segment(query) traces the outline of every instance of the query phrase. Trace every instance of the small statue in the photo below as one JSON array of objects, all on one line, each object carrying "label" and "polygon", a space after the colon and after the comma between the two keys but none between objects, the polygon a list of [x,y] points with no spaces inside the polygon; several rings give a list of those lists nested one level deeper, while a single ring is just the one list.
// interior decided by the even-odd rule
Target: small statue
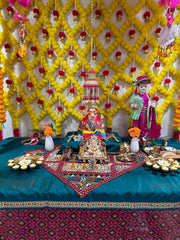
[{"label": "small statue", "polygon": [[133,160],[132,155],[130,152],[130,145],[127,143],[125,142],[121,144],[120,147],[120,152],[117,156],[117,160],[123,162],[131,162]]},{"label": "small statue", "polygon": [[104,117],[103,115],[99,116],[98,113],[97,107],[95,105],[91,105],[89,108],[87,113],[80,122],[79,128],[78,131],[82,134],[84,139],[86,139],[90,137],[91,136],[95,135],[100,139],[105,139],[106,137],[105,131],[104,129],[104,125],[102,122]]},{"label": "small statue", "polygon": [[150,95],[146,93],[147,87],[150,82],[150,79],[146,76],[139,76],[134,84],[138,87],[137,88],[133,94],[130,99],[130,107],[132,108],[132,112],[130,118],[133,119],[133,127],[138,127],[141,131],[140,137],[144,140],[146,140],[146,137],[151,138],[157,138],[159,137],[157,128],[155,107],[156,103],[154,100],[152,103],[152,105],[150,105]]}]

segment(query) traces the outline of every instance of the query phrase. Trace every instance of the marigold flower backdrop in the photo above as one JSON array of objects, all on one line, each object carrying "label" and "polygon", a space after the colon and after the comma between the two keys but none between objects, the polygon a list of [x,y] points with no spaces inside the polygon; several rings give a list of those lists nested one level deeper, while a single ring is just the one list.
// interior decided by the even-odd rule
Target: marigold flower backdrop
[{"label": "marigold flower backdrop", "polygon": [[[88,71],[94,69],[100,88],[98,106],[99,112],[104,115],[107,129],[112,129],[114,120],[120,113],[126,124],[125,129],[120,121],[116,127],[123,128],[121,135],[128,135],[128,128],[131,124],[129,118],[131,111],[128,100],[133,92],[133,79],[140,74],[147,75],[151,80],[151,84],[148,90],[151,98],[156,97],[160,98],[156,105],[157,117],[157,122],[161,127],[164,114],[170,105],[175,114],[177,106],[177,99],[180,80],[180,72],[178,68],[180,52],[179,48],[166,58],[158,56],[158,40],[160,29],[167,25],[167,20],[164,13],[164,8],[159,6],[156,1],[148,0],[133,1],[129,0],[113,0],[109,1],[95,0],[45,0],[31,1],[31,7],[25,8],[19,5],[18,0],[10,9],[8,0],[0,1],[0,23],[2,30],[0,34],[0,39],[2,70],[4,85],[4,100],[7,116],[11,119],[14,136],[22,136],[21,129],[23,119],[26,119],[24,125],[28,130],[37,129],[39,124],[42,120],[47,119],[53,123],[57,135],[62,135],[69,122],[69,118],[73,118],[77,125],[81,119],[84,109],[82,100],[83,94],[83,79]],[[18,21],[12,21],[16,10],[27,18],[23,25]],[[177,6],[174,24],[178,24],[180,20],[180,13]],[[26,48],[22,50],[26,57],[19,57],[19,48],[25,43]],[[165,79],[171,79],[166,86]],[[24,38],[19,33],[21,28]],[[176,129],[180,130],[179,125],[175,125]],[[177,45],[179,45],[179,37],[177,37]],[[0,130],[2,136],[3,123]],[[168,123],[173,127],[173,122]],[[7,123],[4,123],[5,129]],[[26,134],[30,134],[27,130]]]}]

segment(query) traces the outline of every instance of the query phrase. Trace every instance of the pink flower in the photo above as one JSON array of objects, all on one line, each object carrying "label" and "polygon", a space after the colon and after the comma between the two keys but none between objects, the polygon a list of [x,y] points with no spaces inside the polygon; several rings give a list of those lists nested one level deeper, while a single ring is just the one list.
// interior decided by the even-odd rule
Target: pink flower
[{"label": "pink flower", "polygon": [[37,100],[38,104],[42,104],[41,105],[45,102],[43,100],[39,99],[38,98],[38,102]]},{"label": "pink flower", "polygon": [[60,69],[59,74],[60,76],[64,76],[65,75],[65,71],[61,70]]},{"label": "pink flower", "polygon": [[19,102],[23,101],[22,100],[22,97],[18,96],[17,98],[16,96],[16,101]]},{"label": "pink flower", "polygon": [[38,16],[40,13],[40,12],[38,8],[33,8],[33,13],[36,13]]},{"label": "pink flower", "polygon": [[49,55],[53,55],[54,53],[54,51],[50,49],[50,50],[47,51],[48,56]]},{"label": "pink flower", "polygon": [[158,96],[154,96],[153,99],[153,100],[157,102],[158,100],[159,102],[159,97]]},{"label": "pink flower", "polygon": [[144,51],[149,49],[149,45],[145,44],[147,45],[144,45],[142,49],[144,50]]},{"label": "pink flower", "polygon": [[133,29],[131,30],[129,30],[129,35],[131,36],[135,34],[135,30]]},{"label": "pink flower", "polygon": [[37,47],[36,46],[32,46],[31,49],[31,51],[36,52],[37,51]]},{"label": "pink flower", "polygon": [[160,27],[156,29],[155,33],[157,34],[161,32],[161,28]]},{"label": "pink flower", "polygon": [[57,16],[58,17],[59,16],[59,12],[58,11],[54,9],[53,12],[53,16]]},{"label": "pink flower", "polygon": [[42,33],[48,35],[48,32],[46,28],[43,28],[42,31]]},{"label": "pink flower", "polygon": [[74,56],[75,55],[74,51],[71,50],[68,52],[70,56]]},{"label": "pink flower", "polygon": [[150,18],[150,11],[146,11],[143,15],[144,20],[145,19]]},{"label": "pink flower", "polygon": [[82,71],[81,74],[82,77],[85,77],[86,76],[86,72],[84,71]]},{"label": "pink flower", "polygon": [[109,71],[108,70],[104,70],[103,73],[104,76],[108,76],[109,75]]},{"label": "pink flower", "polygon": [[72,12],[73,17],[74,16],[78,16],[79,14],[78,10],[74,9]]},{"label": "pink flower", "polygon": [[118,10],[116,13],[117,18],[118,17],[123,15],[123,14],[122,10]]},{"label": "pink flower", "polygon": [[115,57],[120,56],[122,55],[121,51],[117,51],[115,55],[117,56]]},{"label": "pink flower", "polygon": [[160,67],[160,62],[155,62],[154,65],[156,67]]},{"label": "pink flower", "polygon": [[115,85],[114,88],[115,91],[117,91],[121,88],[117,85]]},{"label": "pink flower", "polygon": [[64,32],[60,32],[59,35],[60,38],[65,38],[66,36]]},{"label": "pink flower", "polygon": [[9,14],[14,14],[14,9],[10,6],[9,7],[8,5],[7,10]]},{"label": "pink flower", "polygon": [[72,94],[75,94],[75,88],[72,88],[68,91]]},{"label": "pink flower", "polygon": [[80,105],[79,108],[81,110],[85,110],[85,106],[84,105]]},{"label": "pink flower", "polygon": [[105,106],[106,108],[110,108],[111,107],[111,103],[106,103]]},{"label": "pink flower", "polygon": [[101,16],[102,13],[100,9],[96,9],[98,10],[95,10],[95,15]]},{"label": "pink flower", "polygon": [[131,73],[136,71],[136,67],[131,67],[130,71]]},{"label": "pink flower", "polygon": [[55,92],[51,89],[48,89],[47,92],[49,94],[53,94]]},{"label": "pink flower", "polygon": [[80,34],[81,38],[82,37],[84,36],[85,38],[87,34],[86,31],[82,31]]},{"label": "pink flower", "polygon": [[57,110],[60,111],[64,110],[63,109],[63,107],[61,106],[57,106]]},{"label": "pink flower", "polygon": [[171,81],[171,79],[167,78],[163,81],[166,83],[170,83]]},{"label": "pink flower", "polygon": [[45,73],[45,69],[42,67],[39,68],[39,73]]},{"label": "pink flower", "polygon": [[6,80],[6,84],[11,85],[13,83],[12,80],[8,79]]},{"label": "pink flower", "polygon": [[29,82],[29,80],[26,84],[26,86],[32,88],[30,87],[34,87],[33,86],[32,82]]}]

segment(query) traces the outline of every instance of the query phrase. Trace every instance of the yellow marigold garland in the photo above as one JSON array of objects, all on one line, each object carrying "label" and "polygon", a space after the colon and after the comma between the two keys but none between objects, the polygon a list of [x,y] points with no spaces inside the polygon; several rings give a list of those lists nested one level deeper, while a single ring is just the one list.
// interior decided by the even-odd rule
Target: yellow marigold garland
[{"label": "yellow marigold garland", "polygon": [[[79,0],[76,1],[76,7],[81,15],[78,23],[74,28],[70,28],[66,20],[65,16],[74,6],[74,1],[67,1],[63,8],[59,1],[56,1],[56,7],[59,13],[59,17],[53,26],[48,17],[54,6],[54,0],[49,0],[45,8],[41,1],[37,1],[37,5],[40,10],[41,15],[32,28],[31,24],[27,21],[26,26],[28,33],[26,40],[27,44],[33,42],[37,48],[39,53],[30,64],[27,59],[23,59],[23,64],[27,66],[25,71],[18,77],[9,69],[16,59],[16,54],[14,51],[9,58],[3,61],[5,70],[14,82],[13,86],[5,96],[6,104],[13,120],[13,128],[19,128],[19,118],[26,110],[32,119],[33,129],[37,127],[42,118],[48,114],[55,122],[56,126],[56,134],[62,134],[62,124],[71,113],[77,120],[81,120],[82,116],[75,109],[77,105],[81,102],[82,92],[82,87],[75,78],[74,74],[76,74],[84,61],[84,68],[89,72],[90,66],[86,57],[91,49],[91,44],[89,40],[82,51],[74,37],[80,32],[83,20],[86,31],[90,35],[91,33],[91,27],[89,22],[86,17],[91,14],[91,4],[84,10]],[[103,20],[93,32],[93,38],[96,48],[102,56],[101,60],[94,69],[96,73],[100,73],[107,61],[108,68],[111,68],[115,74],[106,85],[102,80],[98,78],[100,87],[103,92],[99,100],[99,107],[106,99],[109,92],[109,99],[116,103],[108,113],[105,109],[99,109],[107,118],[107,128],[113,128],[112,123],[113,117],[121,108],[130,116],[131,110],[126,103],[131,95],[133,90],[129,88],[124,95],[120,97],[115,95],[110,92],[115,83],[120,79],[131,85],[133,79],[124,73],[125,69],[132,63],[132,57],[142,67],[139,74],[147,74],[151,80],[153,85],[149,93],[151,97],[157,92],[164,94],[166,98],[161,106],[157,110],[157,120],[158,124],[162,123],[163,114],[169,104],[176,108],[176,103],[173,97],[179,87],[177,83],[172,86],[170,91],[166,90],[161,84],[168,71],[173,75],[177,77],[180,75],[178,70],[171,64],[176,60],[179,55],[179,50],[173,54],[170,58],[159,60],[164,64],[164,68],[157,76],[152,72],[150,68],[153,64],[154,59],[157,57],[157,51],[158,43],[149,32],[154,25],[159,21],[159,13],[162,13],[163,9],[159,7],[154,1],[148,0],[149,1],[142,0],[135,6],[131,8],[127,1],[123,0],[119,3],[123,11],[130,15],[125,21],[118,31],[111,19],[112,16],[118,6],[118,1],[114,0],[110,8],[106,9],[104,2],[100,0],[99,6],[103,16]],[[112,52],[116,50],[120,43],[129,54],[120,67],[109,57]],[[134,27],[141,33],[138,39],[133,46],[124,40],[124,35],[132,23],[132,16],[134,16]],[[155,14],[147,24],[143,25],[135,16],[142,8],[146,3]],[[0,17],[0,22],[10,41],[17,50],[18,42],[11,33],[11,29],[15,27],[18,23],[13,23],[11,18],[10,22],[5,22],[1,14]],[[98,37],[106,27],[117,38],[105,50]],[[39,89],[39,91],[33,92],[28,98],[20,86],[26,79],[30,71],[31,79],[35,89]],[[136,54],[147,38],[147,43],[152,47],[152,51],[146,60]],[[23,100],[23,106],[16,112],[14,106],[9,100],[17,91],[17,87],[19,87],[19,93]],[[65,56],[72,46],[78,58],[76,63],[72,69],[68,65]],[[51,101],[47,101],[40,90],[50,83],[55,92],[54,97]],[[71,82],[78,93],[72,102],[69,102],[63,93],[69,86]],[[49,37],[45,43],[41,45],[35,33],[41,31],[43,23],[49,33]],[[48,66],[46,53],[49,48],[49,41],[57,56],[56,60],[51,67]],[[58,85],[56,79],[53,75],[54,72],[59,70],[60,63],[67,75],[62,84]],[[30,104],[38,99],[44,100],[44,107],[37,117]],[[66,32],[67,38],[65,43],[62,48],[59,47],[58,40],[54,37],[61,28]],[[41,63],[41,61],[46,73],[41,80],[37,79],[32,70],[36,66]],[[61,102],[65,108],[60,118],[51,108],[58,100],[60,94]],[[166,19],[161,16],[160,21],[162,26],[166,26]],[[0,33],[0,42],[5,42],[5,36]],[[1,1],[0,6],[0,10],[6,6],[5,1]],[[176,15],[176,23],[179,23],[180,15]],[[179,45],[179,38],[177,42]]]}]

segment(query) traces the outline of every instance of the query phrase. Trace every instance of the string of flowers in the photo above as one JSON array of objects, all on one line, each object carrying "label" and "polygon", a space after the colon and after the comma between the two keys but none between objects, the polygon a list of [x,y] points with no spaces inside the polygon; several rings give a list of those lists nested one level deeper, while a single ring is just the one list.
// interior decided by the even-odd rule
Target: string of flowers
[{"label": "string of flowers", "polygon": [[[64,56],[67,52],[70,45],[70,41],[76,34],[79,30],[75,28],[70,31],[69,27],[64,17],[61,17],[71,9],[71,4],[69,1],[63,8],[63,14],[61,11],[61,6],[58,0],[56,8],[60,14],[55,26],[56,27],[51,28],[47,25],[45,26],[49,36],[54,36],[57,32],[57,26],[60,20],[64,30],[68,36],[66,43],[63,49],[59,50],[56,40],[51,38],[53,49],[57,48],[57,54],[61,52],[61,56]],[[164,73],[169,66],[170,71],[176,76],[178,76],[178,72],[171,64],[177,57],[177,53],[173,54],[169,60],[163,60],[164,71],[158,75],[158,78],[155,77],[148,71],[153,61],[157,57],[155,50],[148,58],[146,62],[144,62],[137,56],[138,63],[143,66],[140,73],[143,73],[146,68],[153,83],[160,83],[164,78]],[[68,102],[64,96],[62,96],[61,101],[66,109],[58,120],[56,115],[51,111],[51,117],[56,123],[58,133],[62,133],[62,124],[70,113],[79,120],[83,117],[74,110],[76,106],[80,103],[82,97],[78,96],[70,103]],[[46,69],[46,78],[41,79],[39,83],[33,80],[34,88],[40,87],[40,89],[47,84],[47,80],[52,79],[51,82],[52,86],[55,91],[62,92],[69,84],[69,78],[64,81],[62,85],[57,87],[55,79],[52,78],[52,73],[59,68],[59,60],[57,60],[49,70],[47,65],[43,62],[43,78]],[[112,120],[114,115],[121,109],[130,114],[130,109],[125,103],[132,92],[130,88],[121,98],[110,94],[112,100],[116,102],[116,104],[108,114],[105,114],[107,118],[107,127],[112,127]],[[131,79],[123,73],[124,65],[119,68],[112,66],[112,62],[108,60],[108,66],[115,72],[116,76],[112,78],[106,86],[102,81],[99,81],[99,85],[103,92],[99,100],[99,105],[105,100],[105,93],[110,84],[113,87],[120,76],[128,83],[131,84]],[[122,30],[118,31],[116,27],[110,22],[111,33],[124,44],[123,47],[129,52],[131,48],[127,41],[126,43],[122,37],[125,30],[129,28],[129,23],[125,22]],[[33,112],[30,107],[29,114],[32,120],[34,118],[37,119],[32,123],[36,125],[50,107],[46,105],[46,99],[41,100],[41,95],[37,95],[42,104],[45,108],[39,116],[35,117]],[[110,56],[112,49],[115,49],[116,43],[113,42],[106,52],[102,51],[103,47],[101,42],[97,41],[96,47],[102,56],[102,60],[106,55]],[[84,54],[89,52],[89,47],[87,44],[84,48],[82,53],[77,44],[74,40],[72,42],[74,51],[76,52],[80,60],[84,59]],[[142,44],[141,39],[145,39],[148,29],[148,25],[145,32],[140,24],[138,29],[142,31],[138,41],[134,46],[133,51],[137,51]],[[44,5],[39,3],[38,10],[46,15],[48,15],[50,11],[51,13],[54,6],[54,1],[50,0],[44,12]],[[172,103],[174,108],[177,104],[173,98],[173,94],[178,88],[177,84],[174,84],[171,89],[172,94],[164,100],[165,105]],[[61,63],[66,73],[72,77],[71,71],[78,72],[79,67],[78,63],[70,70],[67,64],[65,57]],[[18,116],[24,113],[25,109],[21,108],[19,111],[19,115],[13,115],[14,128],[18,128],[19,124]],[[157,90],[167,95],[166,90],[156,85],[150,90],[150,94],[152,97]],[[161,123],[163,114],[165,110],[165,107],[157,109],[158,122]],[[123,7],[123,12],[129,12],[131,9],[125,0],[121,0],[121,4]],[[29,33],[27,40],[32,39],[34,33],[31,29],[29,23],[27,23],[27,29]],[[105,25],[105,18],[107,15],[107,11],[104,5],[102,3],[101,10],[101,15],[106,16],[102,19],[104,22]],[[42,19],[38,18],[34,27],[40,30],[42,27]],[[72,83],[79,93],[82,94],[82,87],[75,81]],[[96,73],[100,71],[104,65],[103,59],[95,68]],[[159,17],[157,13],[150,21],[150,25],[155,25]],[[78,0],[77,2],[78,13],[83,14],[83,9]],[[7,100],[7,107],[11,114],[14,111],[13,107]],[[148,39],[148,43],[155,48],[156,44],[153,38]],[[20,86],[23,78],[19,78],[15,77],[10,79],[17,79],[16,85]],[[98,36],[102,33],[102,28],[97,28],[94,34]],[[28,97],[21,93],[24,103],[28,104]],[[148,4],[150,9],[155,9],[154,2],[150,1]],[[108,15],[111,16],[115,12],[113,7],[108,10]],[[17,45],[10,34],[9,39],[13,46]],[[87,32],[90,32],[88,28],[88,20],[84,19]],[[40,45],[36,37],[33,44],[38,47]],[[84,61],[85,69],[89,70],[89,65],[87,61]],[[46,53],[48,49],[48,44],[44,44],[43,49]],[[132,58],[131,54],[124,62],[125,65]],[[29,64],[29,68],[34,68],[35,61]],[[41,54],[36,57],[36,62],[40,62]],[[143,1],[139,3],[138,8],[142,8],[144,3]],[[6,61],[7,66],[11,64],[12,59]],[[31,102],[36,99],[33,94],[30,98]],[[4,31],[8,30],[6,25],[2,24]],[[7,97],[9,99],[13,94],[13,89]],[[9,25],[11,30],[14,25],[10,21]],[[1,0],[0,6],[1,10],[4,6],[3,4]],[[166,21],[162,19],[162,25],[166,25]],[[133,11],[137,11],[137,7],[133,7]],[[57,96],[49,102],[57,100]],[[139,24],[135,19],[134,24]],[[2,35],[0,41],[3,42]],[[27,74],[27,69],[23,74]],[[179,21],[177,16],[176,21]],[[84,12],[87,13],[88,9]]]}]

